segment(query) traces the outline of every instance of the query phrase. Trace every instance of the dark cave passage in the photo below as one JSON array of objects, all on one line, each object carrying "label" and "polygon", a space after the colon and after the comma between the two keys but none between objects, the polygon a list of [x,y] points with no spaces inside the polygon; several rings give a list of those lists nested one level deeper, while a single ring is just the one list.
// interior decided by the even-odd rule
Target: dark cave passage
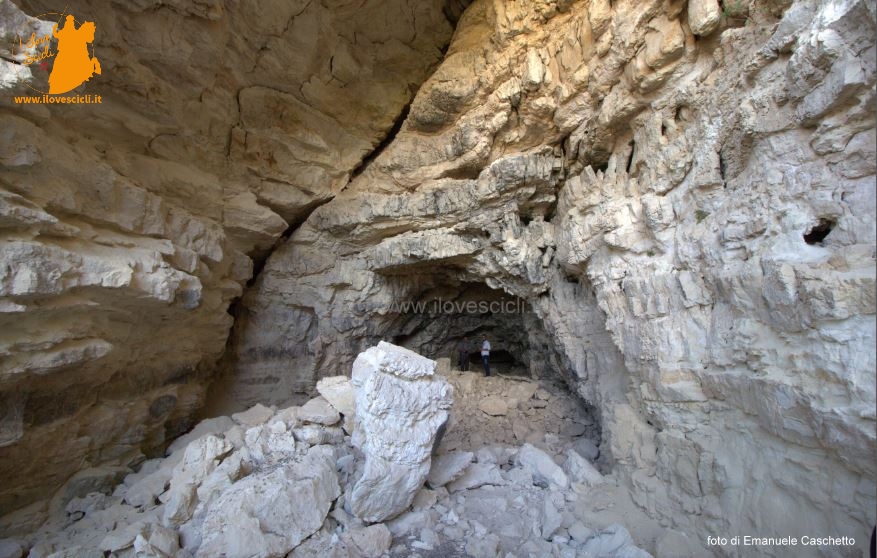
[{"label": "dark cave passage", "polygon": [[533,358],[527,324],[533,321],[526,314],[532,313],[526,300],[512,296],[479,282],[460,282],[449,279],[436,281],[440,286],[419,289],[414,286],[420,283],[420,276],[407,276],[398,280],[412,282],[410,292],[417,293],[408,300],[402,301],[396,306],[397,313],[388,315],[384,327],[384,339],[434,359],[446,357],[451,359],[452,367],[456,368],[458,361],[458,343],[465,338],[470,342],[469,370],[481,370],[480,348],[485,337],[491,344],[491,368],[495,373],[527,376],[531,374],[530,363]]}]

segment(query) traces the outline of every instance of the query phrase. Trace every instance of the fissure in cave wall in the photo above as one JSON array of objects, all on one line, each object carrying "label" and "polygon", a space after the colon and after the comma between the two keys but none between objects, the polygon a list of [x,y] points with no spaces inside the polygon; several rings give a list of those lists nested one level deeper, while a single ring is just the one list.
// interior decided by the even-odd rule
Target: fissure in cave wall
[{"label": "fissure in cave wall", "polygon": [[[415,328],[405,341],[442,352],[443,344],[422,344],[445,326],[392,315],[386,309],[424,294],[398,275],[426,273],[446,284],[482,283],[494,291],[529,301],[539,326],[551,343],[528,342],[546,363],[601,414],[604,447],[637,503],[654,516],[694,533],[752,532],[782,536],[826,531],[852,536],[863,545],[875,520],[874,282],[874,6],[865,2],[754,2],[734,5],[703,1],[474,3],[462,17],[444,62],[419,91],[398,136],[339,196],[317,210],[272,258],[244,300],[251,318],[236,345],[235,387],[227,392],[241,404],[269,396],[258,383],[269,376],[273,387],[310,389],[319,378],[346,372],[353,357],[380,337],[398,335],[387,322]],[[294,360],[257,356],[283,343],[299,352]]]},{"label": "fissure in cave wall", "polygon": [[[186,33],[175,31],[182,5],[121,7],[94,19],[108,33],[96,47],[107,77],[88,86],[110,100],[97,113],[2,105],[3,256],[4,367],[0,392],[8,409],[0,475],[14,481],[0,491],[3,512],[46,497],[79,466],[131,461],[144,446],[161,445],[168,425],[184,424],[198,408],[229,331],[228,304],[241,294],[239,320],[225,358],[227,406],[307,392],[320,377],[347,373],[355,355],[385,335],[442,354],[465,320],[429,320],[388,310],[395,304],[436,296],[521,298],[530,306],[519,330],[508,317],[472,317],[512,344],[533,373],[559,376],[601,414],[603,449],[636,502],[654,516],[691,533],[756,533],[762,536],[829,533],[865,542],[875,519],[875,117],[874,3],[854,0],[727,2],[699,0],[481,1],[466,8],[440,65],[433,70],[464,3],[379,2],[328,7],[314,3],[205,4],[188,14]],[[252,286],[242,293],[252,256],[313,208],[306,220],[270,256]],[[386,134],[407,102],[411,108],[400,130],[351,181],[350,175]],[[4,522],[21,528],[39,517],[39,505]],[[178,44],[168,59],[155,57],[165,33]],[[42,408],[62,409],[44,423],[22,418]],[[206,65],[197,52],[224,52]],[[168,65],[192,73],[165,77]],[[428,77],[411,101],[411,86]]]},{"label": "fissure in cave wall", "polygon": [[9,48],[20,33],[51,34],[53,21],[29,21],[29,16],[61,11],[65,6],[49,1],[0,2],[0,479],[0,535],[31,530],[43,520],[53,493],[75,490],[74,472],[110,485],[119,473],[108,466],[135,465],[192,425],[225,348],[233,317],[227,312],[253,275],[253,259],[262,259],[285,233],[344,187],[353,172],[389,132],[418,87],[441,58],[454,28],[443,12],[455,13],[461,2],[426,1],[319,2],[275,0],[255,2],[109,2],[84,0],[64,4],[77,20],[95,22],[94,52],[103,72],[76,90],[103,97],[100,106],[19,105],[13,96],[34,94],[18,76],[31,76],[30,86],[46,88],[46,72],[19,64]]}]

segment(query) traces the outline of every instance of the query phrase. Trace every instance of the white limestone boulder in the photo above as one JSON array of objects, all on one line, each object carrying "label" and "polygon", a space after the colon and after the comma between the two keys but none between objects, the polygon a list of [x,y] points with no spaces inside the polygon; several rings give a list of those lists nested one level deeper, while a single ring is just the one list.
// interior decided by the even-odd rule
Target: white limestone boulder
[{"label": "white limestone boulder", "polygon": [[586,459],[570,448],[566,452],[567,457],[563,465],[563,469],[571,480],[578,483],[589,486],[593,486],[603,482],[603,478],[600,472]]},{"label": "white limestone boulder", "polygon": [[140,507],[147,507],[158,504],[157,500],[158,496],[164,492],[171,480],[173,472],[172,467],[162,467],[151,473],[144,476],[132,484],[127,490],[123,500],[133,506]]},{"label": "white limestone boulder", "polygon": [[235,421],[227,416],[221,416],[203,420],[196,425],[191,431],[173,441],[168,447],[165,454],[169,456],[180,450],[185,449],[188,444],[208,434],[220,435],[235,426]]},{"label": "white limestone boulder", "polygon": [[267,558],[284,556],[321,527],[333,501],[340,495],[332,449],[325,446],[317,446],[310,449],[300,461],[255,473],[235,483],[210,505],[203,523],[203,540],[196,554],[198,558],[221,556],[228,558],[258,556]]},{"label": "white limestone boulder", "polygon": [[148,537],[145,533],[139,533],[136,537],[133,543],[134,550],[137,556],[174,557],[180,549],[179,542],[179,536],[175,531],[156,524],[150,524]]},{"label": "white limestone boulder", "polygon": [[506,484],[506,482],[502,477],[500,470],[495,464],[487,463],[474,463],[468,466],[461,476],[452,482],[448,484],[448,489],[451,493],[460,491],[472,489],[487,485],[492,485],[496,486]]},{"label": "white limestone boulder", "polygon": [[340,419],[339,413],[324,397],[318,397],[310,400],[298,410],[297,415],[299,419],[304,422],[329,426],[337,424]]},{"label": "white limestone boulder", "polygon": [[344,417],[343,425],[346,431],[352,432],[355,412],[355,392],[349,377],[343,376],[335,376],[333,377],[324,378],[317,382],[316,389],[325,400]]},{"label": "white limestone boulder", "polygon": [[382,524],[377,524],[350,531],[346,533],[344,538],[350,546],[356,549],[359,555],[366,556],[380,556],[389,550],[392,540],[392,535],[386,525]]},{"label": "white limestone boulder", "polygon": [[281,420],[276,420],[268,424],[250,428],[243,434],[246,447],[249,452],[249,460],[254,464],[259,466],[276,463],[294,456],[296,452],[296,442],[293,431],[289,430],[285,422]]},{"label": "white limestone boulder", "polygon": [[600,448],[592,441],[586,438],[580,438],[574,442],[572,448],[580,455],[590,461],[593,462],[600,456]]},{"label": "white limestone boulder", "polygon": [[694,34],[701,36],[709,35],[712,31],[716,29],[720,21],[722,13],[721,9],[717,0],[690,0],[688,4],[688,17],[691,30]]},{"label": "white limestone boulder", "polygon": [[231,418],[236,422],[246,427],[251,427],[258,426],[265,423],[273,416],[274,412],[273,410],[261,404],[256,404],[247,410],[242,412],[233,414]]},{"label": "white limestone boulder", "polygon": [[524,444],[517,454],[517,463],[523,468],[531,473],[535,482],[545,484],[546,486],[553,485],[559,488],[564,489],[569,486],[569,480],[565,472],[554,461],[549,455],[530,444]]},{"label": "white limestone boulder", "polygon": [[550,540],[553,534],[561,527],[562,521],[562,517],[557,505],[550,496],[555,495],[559,495],[559,493],[548,493],[543,502],[542,512],[539,518],[541,526],[541,535],[543,539]]},{"label": "white limestone boulder", "polygon": [[135,539],[143,533],[147,532],[147,525],[143,521],[139,521],[132,524],[122,525],[118,526],[107,534],[99,543],[98,548],[103,551],[117,553],[122,550],[133,546]]},{"label": "white limestone boulder", "polygon": [[430,455],[437,432],[448,419],[448,410],[452,403],[452,388],[445,378],[434,375],[436,363],[409,350],[381,341],[378,346],[369,349],[359,355],[353,365],[352,383],[356,391],[356,421],[352,442],[365,456],[364,470],[349,495],[349,506],[353,514],[366,521],[378,522],[396,515],[409,506],[416,493],[424,483],[430,469]]},{"label": "white limestone boulder", "polygon": [[212,435],[207,435],[189,444],[181,461],[175,466],[170,483],[170,489],[162,496],[162,500],[165,504],[163,522],[167,526],[176,526],[190,519],[198,502],[196,490],[203,480],[214,471],[224,457],[233,450],[233,446],[225,440]]},{"label": "white limestone boulder", "polygon": [[470,452],[453,452],[437,456],[432,459],[431,466],[427,479],[429,486],[433,488],[437,488],[445,485],[455,480],[463,473],[473,460],[474,455]]},{"label": "white limestone boulder", "polygon": [[344,431],[339,427],[330,427],[313,424],[306,424],[293,429],[293,434],[298,441],[310,446],[324,444],[338,444],[342,442],[344,438]]}]

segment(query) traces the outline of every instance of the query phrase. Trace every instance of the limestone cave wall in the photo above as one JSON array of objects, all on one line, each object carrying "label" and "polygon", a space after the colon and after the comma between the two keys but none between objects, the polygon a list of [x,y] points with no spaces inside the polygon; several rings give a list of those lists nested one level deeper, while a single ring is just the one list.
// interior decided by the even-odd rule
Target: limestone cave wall
[{"label": "limestone cave wall", "polygon": [[454,28],[444,12],[455,15],[463,4],[437,1],[137,1],[78,1],[67,4],[67,13],[96,24],[95,52],[103,72],[75,91],[103,97],[100,105],[20,105],[13,98],[45,89],[46,73],[36,65],[24,66],[11,49],[19,34],[48,33],[64,6],[53,1],[0,2],[0,437],[0,516],[7,516],[0,531],[23,529],[44,517],[46,501],[75,471],[96,466],[105,477],[116,474],[105,467],[135,463],[190,427],[227,340],[233,319],[228,310],[277,241],[315,208],[341,191],[364,160],[386,137],[424,79],[441,58]]},{"label": "limestone cave wall", "polygon": [[[410,2],[198,2],[80,3],[105,34],[95,48],[107,74],[86,87],[106,97],[99,110],[0,105],[0,193],[2,204],[0,443],[0,511],[38,503],[5,519],[5,526],[23,526],[72,472],[92,465],[124,465],[183,429],[205,401],[206,384],[217,374],[208,403],[227,412],[256,402],[279,404],[312,389],[319,378],[348,373],[355,355],[383,339],[447,357],[460,335],[486,335],[526,373],[560,378],[600,415],[603,457],[640,506],[662,521],[692,533],[827,534],[865,539],[875,521],[875,22],[875,5],[869,1],[561,0]],[[525,313],[426,313],[409,305],[436,301],[522,300]],[[50,7],[25,1],[23,11],[36,16]],[[24,17],[6,1],[8,19]]]},{"label": "limestone cave wall", "polygon": [[[680,1],[476,2],[464,13],[443,63],[421,88],[398,135],[339,196],[316,210],[274,254],[243,301],[245,313],[228,356],[232,374],[226,395],[239,405],[311,388],[319,378],[346,372],[356,353],[389,336],[407,313],[397,302],[419,301],[438,276],[442,284],[480,283],[527,301],[536,320],[523,327],[552,340],[538,356],[600,413],[607,452],[640,506],[667,522],[697,533],[843,533],[864,542],[875,519],[875,362],[874,3],[847,1],[750,2]],[[437,328],[430,346],[440,353],[448,328]],[[451,338],[469,332],[468,315],[456,320]],[[495,324],[494,347],[505,336]]]}]

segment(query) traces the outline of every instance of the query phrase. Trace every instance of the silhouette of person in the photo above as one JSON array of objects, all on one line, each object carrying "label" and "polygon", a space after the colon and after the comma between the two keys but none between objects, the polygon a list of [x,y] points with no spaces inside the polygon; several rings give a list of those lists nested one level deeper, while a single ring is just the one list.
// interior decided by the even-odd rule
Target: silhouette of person
[{"label": "silhouette of person", "polygon": [[484,336],[482,345],[481,350],[482,361],[486,377],[491,375],[489,360],[491,345],[486,336]]},{"label": "silhouette of person", "polygon": [[457,343],[458,359],[458,363],[460,371],[468,371],[471,350],[473,349],[468,337],[464,337]]},{"label": "silhouette of person", "polygon": [[101,74],[100,64],[97,58],[90,57],[87,45],[94,40],[95,26],[93,22],[85,22],[77,29],[72,15],[68,15],[63,28],[59,30],[57,23],[53,28],[53,34],[58,40],[58,51],[49,80],[49,94],[56,94],[66,93],[89,79],[95,74]]}]

